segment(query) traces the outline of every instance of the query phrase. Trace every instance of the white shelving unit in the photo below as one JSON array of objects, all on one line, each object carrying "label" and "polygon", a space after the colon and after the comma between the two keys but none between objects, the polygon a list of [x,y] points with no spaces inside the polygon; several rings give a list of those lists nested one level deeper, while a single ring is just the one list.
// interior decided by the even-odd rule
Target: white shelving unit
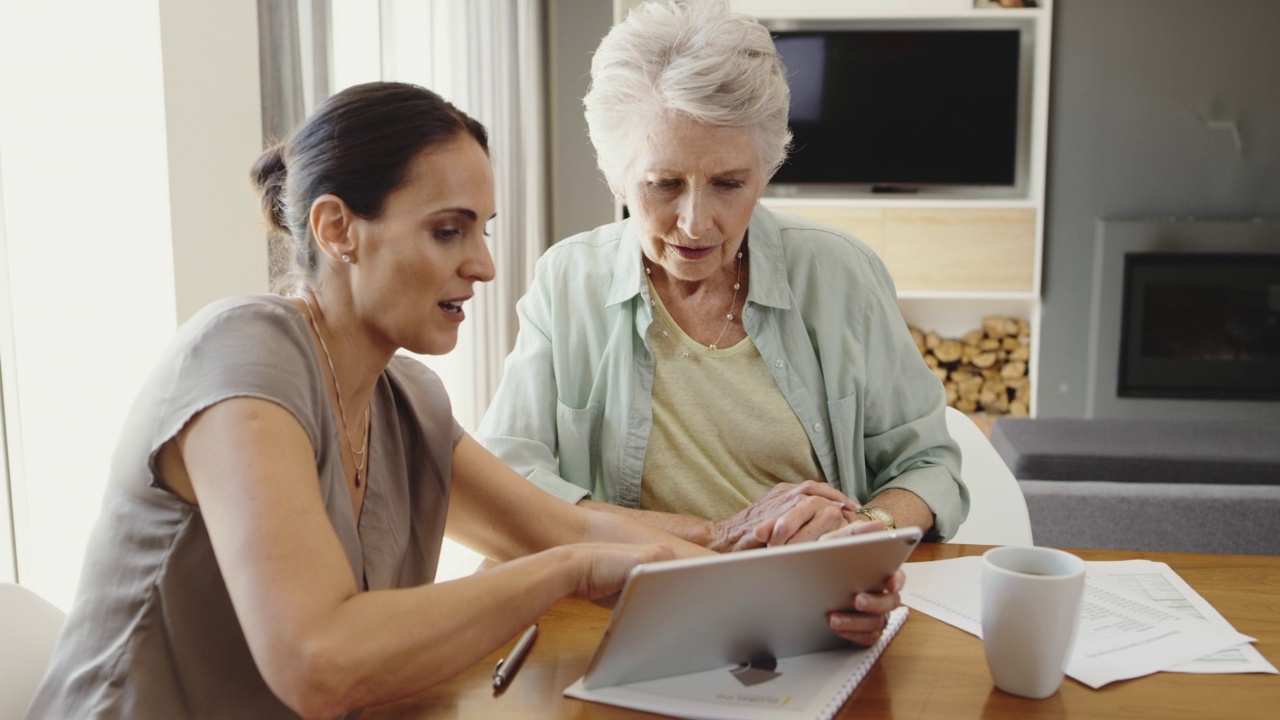
[{"label": "white shelving unit", "polygon": [[980,327],[983,316],[1004,315],[1026,319],[1031,325],[1031,358],[1028,369],[1033,391],[1031,411],[1035,415],[1039,348],[1050,58],[1052,30],[1052,0],[1041,0],[1032,8],[1006,8],[979,0],[730,0],[733,8],[774,24],[801,21],[810,24],[829,20],[843,27],[864,23],[903,27],[932,25],[1023,28],[1024,58],[1030,61],[1024,72],[1020,180],[1014,193],[996,197],[979,193],[891,195],[855,194],[821,197],[771,195],[765,199],[766,205],[816,219],[848,230],[872,246],[886,262],[898,286],[900,307],[908,323],[953,338]]}]

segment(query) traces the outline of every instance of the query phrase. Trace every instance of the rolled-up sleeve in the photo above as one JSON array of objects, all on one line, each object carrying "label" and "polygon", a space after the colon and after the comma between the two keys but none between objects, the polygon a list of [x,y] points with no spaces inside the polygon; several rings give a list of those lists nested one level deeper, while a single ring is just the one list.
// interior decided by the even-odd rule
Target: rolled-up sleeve
[{"label": "rolled-up sleeve", "polygon": [[960,450],[947,430],[945,394],[942,385],[923,362],[897,306],[893,283],[878,257],[870,264],[874,274],[872,299],[864,305],[865,356],[866,379],[863,383],[863,434],[864,452],[873,496],[890,488],[908,490],[921,498],[936,517],[932,534],[942,541],[954,535],[968,513],[968,494],[960,475]]},{"label": "rolled-up sleeve", "polygon": [[[778,293],[771,324],[762,324],[759,342],[766,343],[776,326],[779,346],[802,381],[806,392],[789,392],[789,398],[798,415],[811,420],[824,411],[829,419],[829,439],[813,432],[815,450],[845,493],[864,502],[891,488],[906,490],[920,497],[936,518],[930,539],[946,539],[953,535],[967,516],[968,494],[960,475],[960,452],[946,429],[945,391],[915,347],[899,307],[893,281],[883,262],[870,248],[846,233],[794,215],[776,213],[786,271],[785,293]],[[753,218],[754,250],[760,251],[759,241],[770,237],[769,213]],[[752,275],[753,284],[771,280]],[[786,378],[779,376],[779,384],[787,388]]]}]

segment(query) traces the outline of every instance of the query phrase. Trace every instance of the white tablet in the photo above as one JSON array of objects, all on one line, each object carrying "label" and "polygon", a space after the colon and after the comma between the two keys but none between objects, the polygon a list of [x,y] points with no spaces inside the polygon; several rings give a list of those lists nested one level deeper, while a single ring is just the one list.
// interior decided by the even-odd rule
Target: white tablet
[{"label": "white tablet", "polygon": [[826,612],[849,608],[854,593],[881,589],[911,553],[923,535],[918,528],[908,527],[830,540],[743,551],[713,556],[647,563],[633,569],[621,593],[603,637],[582,680],[587,690],[724,667],[769,657],[777,658],[826,650],[846,644],[828,628]]}]

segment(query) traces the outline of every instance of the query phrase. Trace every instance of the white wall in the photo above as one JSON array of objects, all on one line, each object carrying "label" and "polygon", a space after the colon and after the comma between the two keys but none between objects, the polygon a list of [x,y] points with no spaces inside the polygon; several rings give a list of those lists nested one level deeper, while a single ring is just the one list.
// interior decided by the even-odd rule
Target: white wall
[{"label": "white wall", "polygon": [[178,323],[215,296],[266,290],[266,250],[247,171],[261,147],[256,8],[253,0],[105,0],[101,2],[0,0],[0,242],[7,274],[0,288],[0,357],[20,581],[66,608],[73,597],[85,541],[98,511],[118,427],[143,377]]},{"label": "white wall", "polygon": [[256,194],[249,182],[249,169],[262,150],[261,107],[256,1],[251,0],[159,0],[164,71],[164,95],[167,142],[174,287],[179,324],[211,301],[230,294],[266,292],[268,271],[265,229]]}]

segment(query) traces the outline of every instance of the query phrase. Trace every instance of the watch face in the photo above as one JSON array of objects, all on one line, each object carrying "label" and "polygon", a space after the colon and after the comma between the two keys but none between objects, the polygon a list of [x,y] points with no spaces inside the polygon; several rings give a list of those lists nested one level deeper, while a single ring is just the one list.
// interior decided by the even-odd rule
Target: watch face
[{"label": "watch face", "polygon": [[858,512],[872,519],[883,522],[887,528],[892,529],[895,527],[892,515],[886,511],[879,508],[867,508],[863,507]]}]

